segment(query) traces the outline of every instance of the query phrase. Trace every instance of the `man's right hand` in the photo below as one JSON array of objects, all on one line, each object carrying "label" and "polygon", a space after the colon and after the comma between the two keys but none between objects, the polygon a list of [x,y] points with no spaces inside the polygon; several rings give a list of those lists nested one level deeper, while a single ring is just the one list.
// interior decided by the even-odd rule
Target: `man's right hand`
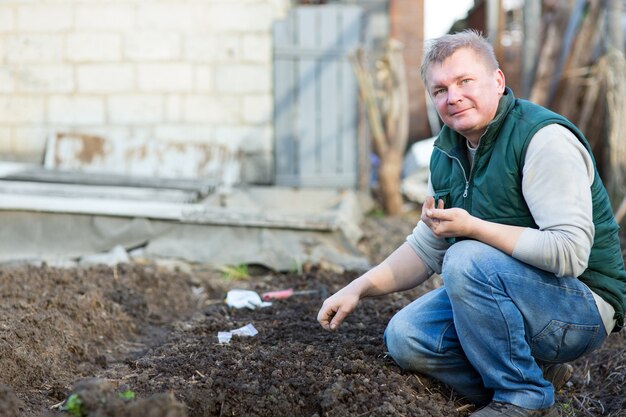
[{"label": "man's right hand", "polygon": [[330,331],[336,330],[347,316],[355,309],[360,299],[359,294],[354,291],[352,291],[347,287],[345,287],[325,300],[318,314],[317,319],[323,328]]}]

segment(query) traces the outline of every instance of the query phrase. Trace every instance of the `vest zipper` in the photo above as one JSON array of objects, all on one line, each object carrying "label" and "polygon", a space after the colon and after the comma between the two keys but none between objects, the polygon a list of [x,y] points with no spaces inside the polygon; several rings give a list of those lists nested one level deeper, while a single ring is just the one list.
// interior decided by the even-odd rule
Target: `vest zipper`
[{"label": "vest zipper", "polygon": [[464,200],[468,195],[469,184],[470,185],[468,177],[460,160],[456,157],[451,155],[442,149],[438,147],[438,149],[450,158],[456,161],[459,165],[464,176],[465,182],[465,188],[462,196],[463,196]]}]

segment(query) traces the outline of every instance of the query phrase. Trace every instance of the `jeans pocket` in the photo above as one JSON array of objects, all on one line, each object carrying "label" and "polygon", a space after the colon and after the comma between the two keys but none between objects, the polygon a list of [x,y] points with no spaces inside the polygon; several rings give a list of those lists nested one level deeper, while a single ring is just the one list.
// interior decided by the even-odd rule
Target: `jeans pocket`
[{"label": "jeans pocket", "polygon": [[600,329],[600,325],[579,325],[556,320],[552,320],[540,333],[533,337],[531,343],[532,355],[537,359],[548,362],[566,362],[574,360],[595,348],[596,344],[597,334]]}]

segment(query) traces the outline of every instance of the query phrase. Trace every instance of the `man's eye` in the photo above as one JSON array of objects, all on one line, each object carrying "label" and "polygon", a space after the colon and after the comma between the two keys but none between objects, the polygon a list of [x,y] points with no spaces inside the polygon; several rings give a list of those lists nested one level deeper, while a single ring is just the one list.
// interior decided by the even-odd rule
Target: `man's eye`
[{"label": "man's eye", "polygon": [[436,96],[444,92],[446,90],[442,89],[438,89],[433,92],[433,96]]},{"label": "man's eye", "polygon": [[463,84],[466,84],[470,82],[472,80],[468,79],[464,79],[460,82]]}]

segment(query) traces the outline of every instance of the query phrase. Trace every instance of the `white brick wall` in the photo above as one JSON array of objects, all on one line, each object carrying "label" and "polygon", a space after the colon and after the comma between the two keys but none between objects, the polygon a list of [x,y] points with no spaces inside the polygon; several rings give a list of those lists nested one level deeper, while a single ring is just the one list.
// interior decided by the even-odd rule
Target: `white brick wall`
[{"label": "white brick wall", "polygon": [[270,182],[272,154],[272,105],[271,28],[274,21],[284,17],[291,2],[286,0],[117,0],[110,2],[75,0],[40,2],[21,0],[1,0],[0,8],[0,156],[41,161],[47,135],[59,131],[71,131],[102,135],[118,139],[139,137],[157,140],[235,144],[253,161],[244,170],[251,182]]}]

